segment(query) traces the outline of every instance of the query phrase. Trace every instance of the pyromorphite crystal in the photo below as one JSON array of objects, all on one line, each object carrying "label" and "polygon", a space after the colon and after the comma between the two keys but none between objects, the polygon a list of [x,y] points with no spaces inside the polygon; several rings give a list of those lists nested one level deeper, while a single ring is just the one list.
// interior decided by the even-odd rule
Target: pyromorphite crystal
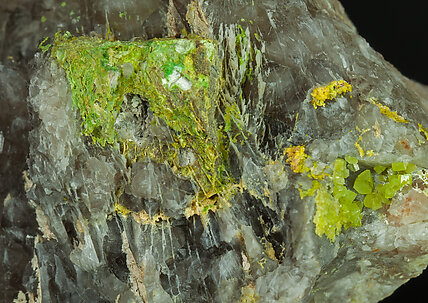
[{"label": "pyromorphite crystal", "polygon": [[[317,208],[314,220],[316,227],[316,233],[320,236],[324,234],[333,242],[336,235],[340,232],[342,227],[346,228],[360,226],[361,222],[363,205],[367,208],[375,210],[379,209],[384,205],[390,204],[392,199],[404,186],[412,184],[412,177],[411,173],[417,169],[417,166],[411,163],[394,162],[389,167],[378,165],[373,168],[377,175],[373,179],[371,170],[367,169],[359,173],[355,179],[353,187],[362,197],[363,202],[354,200],[357,198],[357,193],[349,189],[347,179],[351,175],[346,165],[358,168],[358,160],[350,156],[345,156],[345,159],[338,158],[334,162],[333,175],[331,179],[332,184],[325,185],[318,182],[317,187],[313,187],[309,190],[300,192],[302,198],[309,195],[314,195],[314,190],[317,190],[316,202]],[[329,208],[338,208],[334,211]]]},{"label": "pyromorphite crystal", "polygon": [[315,231],[318,236],[326,235],[326,237],[332,241],[334,241],[336,235],[340,232],[341,228],[341,224],[339,214],[339,209],[337,201],[329,194],[325,187],[322,187],[318,192],[315,199],[317,207],[317,210],[314,219],[315,227],[316,225]]},{"label": "pyromorphite crystal", "polygon": [[361,226],[362,212],[362,203],[359,201],[352,201],[349,199],[346,201],[342,201],[341,208],[341,218],[343,226],[346,229],[350,227],[356,227]]},{"label": "pyromorphite crystal", "polygon": [[354,184],[354,188],[358,193],[363,194],[369,194],[372,192],[373,186],[373,180],[372,176],[371,171],[367,169],[358,175],[356,179]]},{"label": "pyromorphite crystal", "polygon": [[376,210],[382,207],[382,203],[384,202],[385,204],[386,200],[381,193],[377,192],[375,192],[368,194],[364,199],[364,206],[371,209]]},{"label": "pyromorphite crystal", "polygon": [[[318,186],[320,188],[315,199],[317,207],[314,222],[316,226],[316,231],[317,235],[322,236],[324,233],[330,241],[334,241],[337,234],[339,234],[342,228],[361,226],[361,218],[362,202],[354,201],[357,196],[357,194],[345,186],[345,179],[349,177],[349,171],[346,167],[346,160],[339,158],[335,160],[332,181],[333,183],[332,194],[328,191],[326,187]],[[348,158],[351,162],[353,160]]]},{"label": "pyromorphite crystal", "polygon": [[349,170],[346,168],[346,164],[345,160],[339,158],[335,160],[333,175],[333,182],[336,184],[342,184],[344,183],[344,179],[348,177],[349,175]]},{"label": "pyromorphite crystal", "polygon": [[387,167],[380,165],[378,165],[373,168],[374,170],[377,174],[381,174],[386,168]]},{"label": "pyromorphite crystal", "polygon": [[356,198],[357,194],[357,193],[347,189],[345,186],[341,185],[334,185],[333,190],[333,196],[337,198],[339,200],[345,202],[350,202],[354,200]]},{"label": "pyromorphite crystal", "polygon": [[395,193],[400,190],[403,186],[412,184],[412,177],[410,174],[406,174],[402,175],[398,174],[399,175],[392,175],[388,177],[388,181],[385,185],[384,192],[385,198],[389,199],[393,197],[394,197]]},{"label": "pyromorphite crystal", "polygon": [[393,163],[392,164],[392,170],[396,172],[400,171],[404,171],[406,170],[406,166],[408,166],[404,163],[400,162],[395,162]]},{"label": "pyromorphite crystal", "polygon": [[391,164],[392,171],[402,173],[404,172],[409,174],[410,173],[411,173],[417,169],[416,165],[412,163],[395,162]]},{"label": "pyromorphite crystal", "polygon": [[359,161],[355,158],[351,156],[347,155],[346,154],[345,159],[349,164],[357,164],[358,162]]},{"label": "pyromorphite crystal", "polygon": [[408,175],[409,174],[417,170],[417,166],[416,165],[412,163],[408,163],[405,171]]},{"label": "pyromorphite crystal", "polygon": [[322,236],[324,234],[332,243],[343,228],[360,226],[362,214],[361,215],[362,206],[362,202],[355,202],[356,193],[352,192],[342,185],[334,185],[333,196],[328,192],[326,187],[323,186],[319,189],[315,198],[317,208],[313,221],[316,227],[315,231],[318,236]]}]

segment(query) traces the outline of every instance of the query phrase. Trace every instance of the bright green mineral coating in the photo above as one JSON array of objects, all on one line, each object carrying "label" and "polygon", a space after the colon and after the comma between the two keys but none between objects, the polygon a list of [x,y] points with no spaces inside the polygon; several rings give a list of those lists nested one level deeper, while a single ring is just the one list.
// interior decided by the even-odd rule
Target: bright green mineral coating
[{"label": "bright green mineral coating", "polygon": [[215,132],[209,129],[213,122],[215,107],[215,89],[209,91],[210,81],[210,67],[215,65],[215,43],[207,40],[183,39],[158,39],[140,42],[118,41],[108,41],[95,37],[73,37],[57,34],[51,54],[65,70],[72,88],[73,104],[79,108],[82,118],[83,133],[102,145],[114,143],[117,137],[113,126],[125,94],[138,94],[147,99],[154,114],[165,120],[174,131],[183,132],[195,137],[214,137]]},{"label": "bright green mineral coating", "polygon": [[[217,54],[217,45],[215,41],[194,38],[190,39],[155,39],[147,41],[110,41],[95,37],[73,37],[69,34],[57,33],[50,55],[64,68],[71,87],[73,103],[80,111],[82,123],[82,134],[91,138],[93,142],[102,145],[118,143],[134,147],[138,154],[138,148],[131,142],[122,142],[113,126],[121,110],[122,103],[126,94],[136,94],[147,100],[151,111],[169,126],[175,142],[164,144],[170,152],[168,158],[159,161],[168,161],[171,166],[176,166],[178,149],[186,147],[192,150],[196,158],[195,164],[178,172],[195,179],[205,196],[211,196],[220,192],[231,180],[227,174],[225,160],[227,156],[227,147],[219,143],[219,127],[214,117],[218,108],[221,68]],[[140,154],[151,154],[142,150]]]}]

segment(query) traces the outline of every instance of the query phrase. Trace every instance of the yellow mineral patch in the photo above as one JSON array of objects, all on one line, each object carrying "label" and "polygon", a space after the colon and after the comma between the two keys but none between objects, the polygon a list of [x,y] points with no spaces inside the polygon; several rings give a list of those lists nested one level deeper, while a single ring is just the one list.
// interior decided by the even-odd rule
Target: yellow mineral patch
[{"label": "yellow mineral patch", "polygon": [[332,81],[328,85],[315,88],[311,94],[312,98],[312,103],[315,109],[320,106],[323,107],[325,106],[325,100],[332,100],[338,96],[343,95],[347,92],[352,92],[352,85],[343,80],[339,80],[337,81]]},{"label": "yellow mineral patch", "polygon": [[425,128],[419,123],[418,122],[418,126],[419,132],[423,133],[426,139],[427,141],[428,139],[428,130]]},{"label": "yellow mineral patch", "polygon": [[265,252],[268,257],[272,260],[279,262],[275,255],[275,251],[271,243],[266,240],[266,242],[264,244],[265,248]]},{"label": "yellow mineral patch", "polygon": [[285,149],[284,153],[287,157],[287,158],[286,162],[290,164],[291,166],[292,171],[296,173],[303,173],[308,171],[309,170],[305,165],[305,160],[309,157],[305,152],[305,146],[301,145],[303,146],[293,146]]},{"label": "yellow mineral patch", "polygon": [[[356,126],[356,130],[361,133],[360,134],[357,140],[354,144],[354,145],[357,149],[361,157],[365,156],[366,154],[366,153],[362,147],[361,148],[360,142],[362,142],[362,135],[371,130],[369,128],[361,130],[358,126]],[[367,152],[368,156],[373,156],[374,154],[375,153],[371,150]]]},{"label": "yellow mineral patch", "polygon": [[358,139],[354,144],[354,145],[357,149],[361,157],[363,157],[365,155],[365,151],[364,150],[359,143],[361,140],[362,142],[362,136],[360,135]]},{"label": "yellow mineral patch", "polygon": [[391,119],[396,122],[403,123],[409,123],[405,118],[401,116],[395,111],[391,111],[390,108],[378,102],[373,98],[370,98],[370,102],[378,107],[381,113]]},{"label": "yellow mineral patch", "polygon": [[241,297],[239,301],[241,303],[255,303],[259,301],[259,297],[257,294],[256,290],[256,286],[252,283],[250,283],[250,284],[243,287],[242,286],[241,293]]},{"label": "yellow mineral patch", "polygon": [[319,189],[321,188],[321,183],[315,180],[312,180],[312,184],[311,188],[310,188],[306,190],[301,189],[303,188],[298,188],[300,194],[300,198],[302,199],[308,196],[314,196],[315,192]]},{"label": "yellow mineral patch", "polygon": [[381,138],[381,131],[380,126],[377,120],[374,125],[372,127],[374,132],[374,136],[378,138]]},{"label": "yellow mineral patch", "polygon": [[370,157],[376,156],[375,155],[375,154],[373,150],[368,150],[367,152],[367,156]]},{"label": "yellow mineral patch", "polygon": [[117,202],[115,204],[115,209],[116,213],[122,214],[122,215],[126,217],[130,212],[131,214],[131,211],[123,205]]},{"label": "yellow mineral patch", "polygon": [[324,171],[329,167],[326,167],[320,168],[317,161],[315,161],[314,160],[313,165],[310,169],[310,173],[308,175],[310,178],[318,180],[322,180],[326,177],[330,176],[329,174]]}]

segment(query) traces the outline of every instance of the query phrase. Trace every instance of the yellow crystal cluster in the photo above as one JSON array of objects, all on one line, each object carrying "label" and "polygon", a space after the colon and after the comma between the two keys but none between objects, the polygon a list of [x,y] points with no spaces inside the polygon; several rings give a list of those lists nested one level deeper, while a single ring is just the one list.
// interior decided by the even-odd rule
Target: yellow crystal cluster
[{"label": "yellow crystal cluster", "polygon": [[382,114],[396,122],[403,123],[408,123],[408,121],[403,117],[399,115],[396,111],[392,111],[389,107],[377,102],[372,98],[370,98],[370,102],[378,107],[379,109]]},{"label": "yellow crystal cluster", "polygon": [[332,100],[339,96],[343,95],[348,92],[352,92],[352,85],[343,80],[338,80],[336,81],[331,81],[328,85],[315,88],[311,94],[312,98],[312,104],[316,110],[317,107],[325,107],[325,100]]},{"label": "yellow crystal cluster", "polygon": [[287,157],[286,162],[290,164],[291,168],[292,171],[296,173],[303,173],[308,171],[308,169],[305,165],[305,161],[308,157],[308,156],[305,152],[305,146],[301,145],[302,146],[293,146],[285,149],[284,153]]}]

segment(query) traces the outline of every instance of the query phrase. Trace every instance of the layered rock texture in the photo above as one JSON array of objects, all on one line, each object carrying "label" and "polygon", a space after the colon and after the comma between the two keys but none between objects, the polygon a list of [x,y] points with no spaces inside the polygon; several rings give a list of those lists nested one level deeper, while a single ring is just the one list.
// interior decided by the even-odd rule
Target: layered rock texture
[{"label": "layered rock texture", "polygon": [[[89,6],[78,1],[57,3],[41,19],[46,35],[34,60],[34,73],[30,79],[28,104],[30,113],[16,113],[14,123],[22,134],[29,137],[28,168],[24,173],[25,196],[4,191],[4,207],[13,237],[2,236],[1,241],[15,241],[27,255],[18,260],[16,256],[2,261],[23,283],[19,289],[9,288],[9,297],[24,302],[377,302],[393,293],[399,286],[422,272],[428,263],[428,100],[425,88],[404,77],[360,37],[337,0],[250,1],[170,1],[117,2],[93,1]],[[8,139],[0,131],[0,152],[5,153]],[[2,73],[8,73],[19,86],[21,77],[6,68]]]}]

